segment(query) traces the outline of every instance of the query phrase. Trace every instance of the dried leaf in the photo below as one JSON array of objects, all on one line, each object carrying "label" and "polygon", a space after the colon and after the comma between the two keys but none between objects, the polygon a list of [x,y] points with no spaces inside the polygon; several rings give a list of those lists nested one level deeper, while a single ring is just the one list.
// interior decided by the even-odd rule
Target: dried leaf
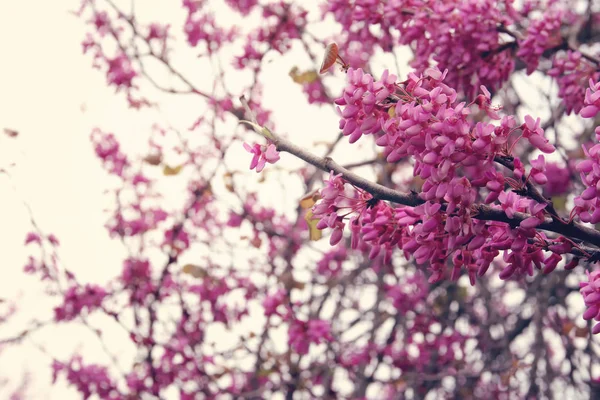
[{"label": "dried leaf", "polygon": [[148,164],[155,166],[159,165],[162,161],[162,155],[158,153],[154,154],[150,154],[146,156],[143,160]]},{"label": "dried leaf", "polygon": [[15,130],[7,128],[4,128],[4,133],[8,136],[12,138],[14,138],[18,136],[19,134],[19,132]]},{"label": "dried leaf", "polygon": [[321,199],[321,197],[318,189],[316,189],[307,194],[300,199],[300,203],[299,203],[302,209],[307,209],[312,207],[317,201]]},{"label": "dried leaf", "polygon": [[274,372],[276,372],[276,369],[270,368],[272,369],[262,369],[258,370],[257,375],[259,378],[263,378],[267,377]]},{"label": "dried leaf", "polygon": [[322,231],[317,228],[318,219],[313,219],[313,215],[312,210],[308,210],[305,216],[305,220],[307,223],[309,231],[309,239],[312,241],[316,241],[322,238]]},{"label": "dried leaf", "polygon": [[318,79],[318,75],[316,71],[312,70],[301,72],[297,69],[299,68],[295,67],[289,72],[289,76],[290,76],[294,82],[302,85],[307,84],[314,82]]},{"label": "dried leaf", "polygon": [[556,196],[552,197],[552,202],[556,210],[561,211],[566,209],[567,196],[566,195],[562,195],[560,196]]},{"label": "dried leaf", "polygon": [[183,168],[183,165],[175,166],[177,167],[172,167],[168,165],[165,165],[163,170],[163,174],[166,176],[174,176],[180,173]]},{"label": "dried leaf", "polygon": [[330,67],[334,65],[338,57],[338,53],[339,49],[336,43],[330,43],[326,48],[322,64],[319,72],[322,74],[327,71]]},{"label": "dried leaf", "polygon": [[305,287],[306,286],[305,283],[297,281],[294,280],[293,285],[292,283],[292,288],[299,289],[299,290],[303,290]]},{"label": "dried leaf", "polygon": [[262,243],[262,240],[257,236],[255,236],[251,241],[250,239],[250,244],[256,248],[260,248]]},{"label": "dried leaf", "polygon": [[562,331],[564,335],[568,335],[575,326],[574,322],[568,321],[562,326]]},{"label": "dried leaf", "polygon": [[228,171],[224,174],[223,178],[225,187],[228,191],[232,193],[235,191],[233,181],[233,173],[232,173]]},{"label": "dried leaf", "polygon": [[185,274],[191,275],[195,278],[204,278],[208,276],[208,274],[205,269],[199,266],[192,264],[187,264],[183,266],[182,271]]},{"label": "dried leaf", "polygon": [[581,338],[587,338],[589,335],[589,331],[588,327],[577,327],[575,331],[575,336]]}]

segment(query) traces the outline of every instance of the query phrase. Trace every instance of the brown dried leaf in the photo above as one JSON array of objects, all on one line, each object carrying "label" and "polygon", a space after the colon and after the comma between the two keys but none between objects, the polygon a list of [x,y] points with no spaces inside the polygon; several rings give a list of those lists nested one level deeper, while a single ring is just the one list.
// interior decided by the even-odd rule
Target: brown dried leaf
[{"label": "brown dried leaf", "polygon": [[321,199],[321,197],[318,189],[316,189],[307,194],[300,199],[300,203],[301,208],[306,209],[311,208],[317,201]]},{"label": "brown dried leaf", "polygon": [[162,155],[158,153],[154,154],[150,154],[148,155],[143,159],[147,164],[155,166],[159,165],[162,161]]},{"label": "brown dried leaf", "polygon": [[203,268],[199,266],[192,264],[187,264],[183,266],[182,271],[185,274],[191,275],[195,278],[204,278],[208,276],[208,275],[207,271]]},{"label": "brown dried leaf", "polygon": [[318,75],[316,71],[312,70],[301,72],[299,72],[298,68],[294,67],[289,73],[289,75],[295,83],[302,84],[300,85],[306,84],[310,84],[318,79]]},{"label": "brown dried leaf", "polygon": [[166,176],[174,176],[180,173],[183,168],[183,165],[175,166],[177,167],[172,167],[168,165],[165,165],[163,169],[163,174]]},{"label": "brown dried leaf", "polygon": [[572,330],[575,326],[574,322],[568,321],[563,324],[562,331],[564,335],[568,335]]},{"label": "brown dried leaf", "polygon": [[575,336],[581,338],[587,338],[589,335],[589,331],[588,327],[577,327],[575,331]]},{"label": "brown dried leaf", "polygon": [[4,133],[8,136],[12,138],[14,138],[18,136],[19,134],[19,132],[15,130],[7,128],[4,128]]},{"label": "brown dried leaf", "polygon": [[313,215],[312,210],[308,210],[305,216],[305,220],[308,226],[309,232],[309,239],[312,241],[316,241],[322,238],[322,231],[317,228],[318,219],[313,219]]}]

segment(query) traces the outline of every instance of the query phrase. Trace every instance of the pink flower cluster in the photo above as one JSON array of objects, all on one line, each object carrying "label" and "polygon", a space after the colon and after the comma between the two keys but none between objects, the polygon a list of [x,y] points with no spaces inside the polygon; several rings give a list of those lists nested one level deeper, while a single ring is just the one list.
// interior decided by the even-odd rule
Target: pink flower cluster
[{"label": "pink flower cluster", "polygon": [[148,260],[129,258],[124,261],[123,270],[121,276],[121,281],[128,292],[130,292],[129,297],[130,304],[144,304],[148,298],[148,296],[154,292],[155,286],[152,280],[151,267]]},{"label": "pink flower cluster", "polygon": [[317,319],[313,319],[306,321],[296,319],[290,325],[288,333],[288,343],[293,350],[299,354],[307,354],[311,343],[318,344],[333,340],[330,330],[330,323],[327,321]]},{"label": "pink flower cluster", "polygon": [[337,277],[342,274],[342,267],[343,263],[347,260],[349,254],[347,248],[344,246],[337,246],[337,247],[325,253],[322,258],[318,261],[316,265],[316,269],[317,273],[327,278]]},{"label": "pink flower cluster", "polygon": [[392,301],[392,305],[403,315],[410,311],[414,311],[416,304],[423,302],[426,298],[429,290],[429,286],[426,279],[419,273],[404,277],[401,283],[393,285],[386,285],[386,295]]},{"label": "pink flower cluster", "polygon": [[531,23],[527,30],[527,34],[524,40],[520,41],[517,56],[521,58],[527,66],[527,74],[531,74],[537,69],[540,58],[545,51],[550,48],[559,44],[562,39],[559,31],[562,21],[567,16],[564,12],[553,9],[550,9],[543,14],[542,18]]},{"label": "pink flower cluster", "polygon": [[318,79],[312,82],[303,84],[302,88],[307,97],[309,104],[328,104],[330,99],[326,96],[325,89],[322,82]]},{"label": "pink flower cluster", "polygon": [[93,364],[84,364],[81,356],[75,356],[67,363],[60,362],[55,359],[52,365],[53,375],[53,383],[56,381],[59,375],[64,374],[68,383],[76,388],[80,393],[83,399],[87,399],[95,395],[99,398],[105,400],[112,400],[123,399],[124,397],[119,391],[116,385],[110,376],[106,367],[100,366]]},{"label": "pink flower cluster", "polygon": [[589,84],[589,88],[586,90],[585,95],[584,106],[581,112],[581,116],[585,118],[594,118],[599,111],[600,113],[600,81],[594,83],[594,81],[590,78]]},{"label": "pink flower cluster", "polygon": [[551,163],[546,163],[545,174],[548,180],[544,187],[544,194],[549,197],[562,195],[567,193],[571,187],[572,179],[571,171],[569,167],[563,167],[556,163],[550,162]]},{"label": "pink flower cluster", "polygon": [[579,113],[584,105],[585,87],[589,79],[600,76],[600,74],[596,74],[594,66],[582,57],[581,53],[569,50],[565,53],[556,55],[553,59],[552,67],[546,74],[555,78],[557,82],[559,90],[558,95],[563,101],[567,115],[572,112]]},{"label": "pink flower cluster", "polygon": [[105,289],[98,285],[87,284],[84,286],[79,286],[77,285],[69,287],[64,294],[63,303],[62,305],[54,309],[55,319],[57,321],[68,321],[72,320],[81,314],[85,310],[89,313],[102,306],[102,303],[107,295]]},{"label": "pink flower cluster", "polygon": [[263,56],[270,50],[274,50],[284,55],[291,47],[293,39],[299,39],[303,29],[307,22],[307,11],[296,3],[289,3],[282,1],[269,3],[262,8],[262,24],[256,29],[250,32],[247,36],[247,40],[243,48],[243,53],[235,58],[234,66],[239,69],[258,69]]},{"label": "pink flower cluster", "polygon": [[[574,199],[575,206],[573,211],[578,215],[583,222],[588,222],[594,224],[600,222],[600,131],[600,127],[596,127],[595,132],[596,140],[596,144],[589,148],[583,146],[583,150],[587,158],[577,164],[576,169],[580,174],[582,183],[587,187],[581,194]],[[590,80],[590,88],[587,89],[583,108],[580,113],[583,118],[594,118],[600,110],[600,82],[595,83]]]},{"label": "pink flower cluster", "polygon": [[228,5],[233,9],[239,12],[244,16],[246,16],[255,8],[258,3],[258,0],[225,0]]},{"label": "pink flower cluster", "polygon": [[[420,74],[431,66],[431,60],[435,61],[440,69],[448,69],[447,84],[471,97],[482,84],[495,90],[500,88],[514,68],[514,62],[509,46],[505,46],[497,27],[501,25],[508,26],[512,24],[516,16],[511,1],[486,2],[477,0],[461,1],[433,1],[429,2],[394,0],[382,3],[377,1],[363,1],[338,0],[329,2],[326,11],[333,14],[336,20],[342,25],[347,36],[339,49],[349,56],[348,62],[355,68],[364,65],[364,61],[370,57],[377,46],[386,51],[397,43],[412,46],[414,58],[410,65]],[[368,29],[364,29],[365,24],[378,24],[381,28],[376,35]],[[354,54],[359,55],[358,59],[349,59]],[[393,33],[399,31],[398,40]]]},{"label": "pink flower cluster", "polygon": [[106,59],[108,67],[107,76],[108,83],[116,86],[118,91],[121,87],[131,88],[133,79],[137,76],[137,72],[133,68],[131,61],[127,55],[123,53],[119,53],[113,58],[108,58]]},{"label": "pink flower cluster", "polygon": [[[541,152],[552,153],[555,149],[544,136],[540,120],[527,115],[523,124],[517,127],[513,118],[503,117],[499,125],[483,122],[474,123],[469,117],[472,105],[485,110],[490,118],[499,119],[498,109],[490,105],[490,94],[486,89],[472,104],[458,103],[457,93],[443,82],[447,74],[429,68],[421,77],[411,73],[405,82],[397,84],[395,76],[384,73],[378,82],[361,70],[348,69],[348,84],[341,98],[336,100],[341,116],[340,126],[352,143],[365,134],[376,134],[376,144],[384,147],[384,155],[391,164],[409,156],[414,162],[414,174],[423,180],[420,197],[426,203],[415,207],[398,207],[394,209],[359,190],[351,194],[346,193],[342,177],[331,174],[321,192],[322,200],[313,207],[313,213],[319,220],[317,228],[331,228],[330,244],[334,245],[342,239],[347,218],[350,224],[352,249],[366,242],[371,248],[369,257],[374,258],[383,250],[384,258],[389,260],[395,247],[402,249],[407,257],[413,256],[418,264],[428,264],[431,271],[430,282],[438,281],[446,277],[447,261],[452,260],[451,279],[458,279],[461,269],[466,269],[473,285],[477,275],[483,275],[502,249],[506,266],[500,275],[504,279],[525,274],[533,275],[533,267],[550,271],[555,268],[564,251],[545,256],[543,252],[549,246],[534,229],[545,220],[545,205],[505,189],[506,184],[515,189],[524,188],[526,180],[543,186],[547,181],[545,159],[541,155],[531,162],[531,170],[527,172],[518,158],[514,158],[513,178],[507,178],[496,169],[495,156],[509,156],[513,147],[522,137]],[[472,207],[483,190],[485,202],[499,205],[511,219],[516,211],[532,215],[513,229],[509,224],[472,219]],[[510,142],[511,135],[519,130],[522,134]]]},{"label": "pink flower cluster", "polygon": [[184,31],[187,37],[187,40],[190,46],[195,47],[200,43],[204,44],[208,53],[213,53],[217,51],[226,43],[233,41],[236,35],[236,30],[233,28],[227,30],[219,26],[216,22],[214,15],[207,13],[200,13],[195,11],[188,14],[184,27]]},{"label": "pink flower cluster", "polygon": [[584,299],[586,310],[583,316],[584,320],[589,320],[594,319],[596,322],[591,333],[596,334],[600,333],[600,269],[592,272],[587,271],[588,282],[580,282],[580,292]]},{"label": "pink flower cluster", "polygon": [[280,288],[272,294],[266,296],[262,303],[264,310],[265,316],[270,317],[268,316],[277,315],[287,318],[287,312],[281,312],[285,308],[279,306],[284,306],[287,298],[286,290]]},{"label": "pink flower cluster", "polygon": [[280,156],[274,144],[263,145],[255,144],[251,146],[245,143],[244,144],[244,148],[249,152],[253,154],[253,157],[250,165],[250,169],[256,169],[256,172],[261,172],[264,168],[267,162],[273,164],[279,160]]},{"label": "pink flower cluster", "polygon": [[91,139],[94,145],[96,154],[102,161],[104,166],[109,172],[123,178],[124,169],[129,165],[126,155],[120,150],[120,146],[114,135],[115,134],[102,132],[100,129],[94,129],[91,134]]}]

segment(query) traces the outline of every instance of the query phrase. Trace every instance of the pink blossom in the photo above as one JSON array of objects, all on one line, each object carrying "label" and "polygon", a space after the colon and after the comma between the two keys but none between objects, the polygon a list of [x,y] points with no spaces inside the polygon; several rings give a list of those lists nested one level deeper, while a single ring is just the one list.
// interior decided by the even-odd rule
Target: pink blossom
[{"label": "pink blossom", "polygon": [[108,66],[107,77],[109,84],[114,84],[119,89],[122,87],[131,88],[133,79],[137,76],[137,72],[133,68],[131,61],[124,52],[111,59],[108,57],[107,62]]},{"label": "pink blossom", "polygon": [[289,328],[288,335],[288,343],[293,350],[299,354],[307,354],[310,344],[319,344],[328,341],[332,341],[333,338],[330,332],[330,326],[329,322],[322,320],[310,320],[308,321],[294,320]]},{"label": "pink blossom", "polygon": [[55,320],[58,321],[68,321],[75,318],[85,310],[90,312],[100,307],[104,299],[107,295],[106,291],[98,285],[87,284],[84,286],[70,286],[64,295],[63,303],[61,306],[54,308]]},{"label": "pink blossom", "polygon": [[262,304],[264,308],[265,314],[268,317],[274,315],[283,315],[277,311],[278,307],[284,304],[286,297],[286,291],[283,289],[279,289],[274,293],[265,297]]},{"label": "pink blossom", "polygon": [[[589,320],[593,319],[600,322],[600,271],[597,270],[592,272],[586,271],[588,279],[588,282],[580,282],[580,292],[584,299],[586,310],[583,315],[584,320]],[[595,323],[591,333],[596,334],[600,333],[600,323]]]},{"label": "pink blossom", "polygon": [[250,169],[256,169],[256,172],[261,172],[264,168],[267,162],[273,164],[280,159],[279,153],[276,149],[275,145],[271,143],[267,146],[255,144],[251,146],[244,142],[244,147],[246,150],[254,155],[250,165]]},{"label": "pink blossom", "polygon": [[562,21],[565,17],[565,13],[550,9],[544,13],[541,19],[532,22],[527,31],[527,35],[524,40],[520,41],[517,56],[524,60],[527,65],[527,75],[531,74],[536,70],[541,56],[545,50],[555,45],[561,40],[559,29]]},{"label": "pink blossom", "polygon": [[524,118],[526,122],[522,125],[523,133],[523,137],[527,138],[532,145],[537,148],[541,151],[545,153],[552,153],[555,151],[555,147],[544,137],[544,132],[540,125],[541,123],[540,117],[535,120],[527,114]]},{"label": "pink blossom", "polygon": [[583,58],[580,52],[568,50],[566,53],[555,55],[553,59],[553,68],[546,73],[555,78],[559,88],[559,96],[563,101],[567,115],[572,112],[579,113],[584,106],[585,90],[586,83],[594,77],[598,78],[600,74],[595,73],[595,68],[587,60]]},{"label": "pink blossom", "polygon": [[585,118],[593,118],[600,110],[600,81],[595,83],[590,79],[589,83],[589,87],[586,91],[585,95],[584,106],[581,112],[581,116]]},{"label": "pink blossom", "polygon": [[41,239],[40,235],[34,232],[28,232],[25,239],[25,244],[34,243],[41,244]]},{"label": "pink blossom", "polygon": [[546,163],[546,170],[545,174],[548,180],[544,188],[544,194],[548,196],[555,196],[564,194],[568,191],[571,184],[572,175],[568,167],[562,167],[558,165],[560,164],[549,162],[551,163]]}]

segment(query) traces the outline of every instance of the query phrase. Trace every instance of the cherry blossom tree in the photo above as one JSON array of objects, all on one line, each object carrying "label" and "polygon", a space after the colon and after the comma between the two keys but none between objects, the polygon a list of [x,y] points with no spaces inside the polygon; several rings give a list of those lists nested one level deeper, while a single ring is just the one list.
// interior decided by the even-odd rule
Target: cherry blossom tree
[{"label": "cherry blossom tree", "polygon": [[[121,273],[108,283],[84,282],[60,260],[59,239],[34,225],[24,242],[32,252],[23,271],[44,282],[57,305],[49,322],[32,321],[29,330],[1,340],[2,346],[18,346],[34,332],[48,325],[83,325],[97,334],[114,363],[96,364],[77,353],[64,360],[45,354],[55,382],[65,382],[83,398],[122,399],[320,398],[335,399],[461,398],[590,398],[600,393],[599,347],[594,335],[600,332],[600,179],[600,5],[590,0],[332,0],[319,2],[182,0],[171,5],[182,9],[177,21],[145,20],[137,14],[150,3],[112,0],[83,0],[75,15],[90,29],[82,44],[83,52],[131,109],[160,109],[163,102],[184,98],[194,111],[185,131],[157,121],[142,156],[127,154],[116,136],[99,125],[89,136],[99,161],[118,184],[107,193],[113,201],[106,224],[107,232],[127,250]],[[264,106],[263,93],[271,78],[265,71],[271,59],[287,57],[299,60],[287,78],[296,84],[296,93],[281,92],[277,110]],[[314,144],[280,130],[275,122],[287,108],[297,120],[311,120],[322,141]],[[137,357],[124,368],[101,333],[109,328],[124,332]],[[164,200],[161,183],[171,178],[183,183],[178,205]],[[0,313],[0,323],[9,324],[19,305],[12,303]],[[314,115],[326,111],[336,116],[340,125],[322,124]],[[88,322],[95,314],[108,317],[100,330]],[[291,99],[301,96],[310,106],[300,113]],[[257,173],[237,168],[240,158]]]}]

